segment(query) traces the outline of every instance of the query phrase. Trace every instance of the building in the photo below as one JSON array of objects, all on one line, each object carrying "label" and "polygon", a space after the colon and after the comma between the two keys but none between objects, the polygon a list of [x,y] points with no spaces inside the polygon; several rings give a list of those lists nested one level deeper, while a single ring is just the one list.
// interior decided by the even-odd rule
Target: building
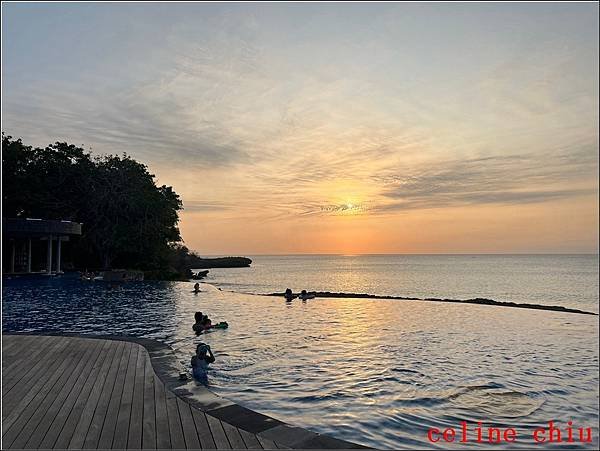
[{"label": "building", "polygon": [[82,224],[70,221],[34,219],[28,218],[3,218],[2,225],[3,249],[2,256],[3,274],[30,274],[37,273],[50,275],[62,273],[62,243],[69,241],[72,237],[81,235]]}]

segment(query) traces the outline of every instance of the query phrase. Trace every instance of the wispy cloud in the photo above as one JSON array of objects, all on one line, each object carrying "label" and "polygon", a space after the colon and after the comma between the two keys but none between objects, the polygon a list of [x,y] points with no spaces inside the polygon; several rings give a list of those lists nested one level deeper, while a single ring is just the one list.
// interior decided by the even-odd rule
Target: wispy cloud
[{"label": "wispy cloud", "polygon": [[235,207],[235,206],[217,202],[187,201],[184,201],[183,204],[184,210],[187,212],[219,212],[231,209]]},{"label": "wispy cloud", "polygon": [[[52,7],[27,6],[11,5],[2,17],[9,31],[4,40],[3,131],[40,146],[59,139],[84,145],[99,153],[128,153],[147,164],[163,183],[173,185],[184,201],[185,217],[207,217],[222,223],[256,220],[262,225],[284,219],[337,220],[343,215],[387,220],[397,212],[464,206],[532,204],[579,198],[597,192],[598,145],[597,22],[586,4],[574,7],[542,6],[543,15],[533,5],[501,6],[432,6],[423,4],[358,5],[338,10],[336,5],[269,5],[183,4],[176,7],[91,6],[83,11],[65,4],[81,42],[74,42],[62,14],[52,17]],[[44,61],[42,71],[34,62]]]},{"label": "wispy cloud", "polygon": [[439,162],[409,173],[391,173],[375,176],[375,180],[382,184],[382,196],[395,201],[377,207],[376,211],[388,211],[427,208],[441,208],[462,205],[487,204],[525,204],[594,194],[598,189],[595,177],[598,170],[598,160],[593,151],[594,145],[590,143],[577,148],[552,152],[541,155],[524,155],[496,156],[462,160]]}]

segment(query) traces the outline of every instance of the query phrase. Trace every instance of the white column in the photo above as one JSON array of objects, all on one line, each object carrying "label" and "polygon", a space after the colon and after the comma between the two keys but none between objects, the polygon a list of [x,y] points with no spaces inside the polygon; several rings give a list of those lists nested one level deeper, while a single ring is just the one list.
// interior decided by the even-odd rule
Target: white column
[{"label": "white column", "polygon": [[12,241],[12,245],[11,264],[11,273],[14,273],[15,271],[15,262],[16,244],[14,238]]},{"label": "white column", "polygon": [[57,255],[56,272],[57,274],[61,272],[61,236],[58,236],[57,239]]},{"label": "white column", "polygon": [[46,270],[47,274],[51,274],[52,268],[52,234],[48,236],[47,257],[47,266]]},{"label": "white column", "polygon": [[32,254],[31,256],[32,250],[32,243],[31,238],[29,238],[28,243],[28,255],[27,272],[30,273],[31,273],[32,267]]}]

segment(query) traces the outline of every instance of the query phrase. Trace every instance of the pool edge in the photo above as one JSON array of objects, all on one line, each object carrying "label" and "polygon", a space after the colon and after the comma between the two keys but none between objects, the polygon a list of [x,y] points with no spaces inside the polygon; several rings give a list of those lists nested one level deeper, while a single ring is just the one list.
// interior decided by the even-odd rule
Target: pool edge
[{"label": "pool edge", "polygon": [[369,449],[368,447],[311,431],[305,428],[294,426],[242,406],[232,401],[217,395],[206,387],[189,378],[184,380],[180,379],[180,374],[184,369],[177,359],[172,348],[167,344],[157,340],[121,335],[103,335],[49,332],[7,332],[3,331],[1,335],[56,336],[72,337],[87,339],[99,339],[132,342],[144,347],[148,353],[155,373],[163,383],[167,389],[187,403],[213,417],[245,431],[289,448],[300,449]]}]

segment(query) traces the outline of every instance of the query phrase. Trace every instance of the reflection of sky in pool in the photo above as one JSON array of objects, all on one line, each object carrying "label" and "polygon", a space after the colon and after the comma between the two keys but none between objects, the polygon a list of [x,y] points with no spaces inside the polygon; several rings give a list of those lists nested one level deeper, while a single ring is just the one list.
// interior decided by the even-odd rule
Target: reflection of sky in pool
[{"label": "reflection of sky in pool", "polygon": [[[530,447],[532,430],[553,420],[560,425],[572,420],[575,426],[594,426],[594,440],[597,447],[598,397],[598,318],[590,316],[484,306],[359,299],[322,299],[286,303],[282,299],[221,292],[204,283],[200,294],[193,294],[191,283],[144,282],[127,284],[121,289],[109,290],[103,282],[85,282],[66,277],[3,280],[3,326],[5,331],[45,331],[102,334],[125,334],[158,339],[170,344],[186,367],[198,341],[210,344],[217,359],[209,373],[212,390],[243,405],[297,425],[379,448],[427,446],[426,436],[428,427],[458,427],[461,420],[517,427],[518,443]],[[216,321],[227,320],[230,329],[215,331],[197,337],[192,333],[193,313],[199,309]]]}]

